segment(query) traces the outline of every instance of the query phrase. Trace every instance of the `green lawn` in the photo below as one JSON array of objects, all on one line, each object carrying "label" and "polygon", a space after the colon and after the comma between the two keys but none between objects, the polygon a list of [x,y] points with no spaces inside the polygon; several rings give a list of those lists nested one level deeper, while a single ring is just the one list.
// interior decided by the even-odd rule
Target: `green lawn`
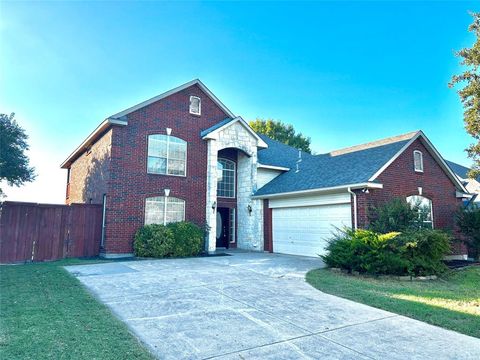
[{"label": "green lawn", "polygon": [[307,282],[316,288],[324,292],[423,321],[435,325],[480,338],[480,266],[472,267],[451,271],[439,279],[431,281],[403,281],[357,277],[335,272],[325,269],[311,270],[306,276]]},{"label": "green lawn", "polygon": [[70,259],[48,263],[0,266],[0,359],[153,359],[149,353],[129,331],[121,321],[115,318],[107,308],[92,297],[81,285],[79,281],[64,270],[63,265],[88,263],[92,261]]}]

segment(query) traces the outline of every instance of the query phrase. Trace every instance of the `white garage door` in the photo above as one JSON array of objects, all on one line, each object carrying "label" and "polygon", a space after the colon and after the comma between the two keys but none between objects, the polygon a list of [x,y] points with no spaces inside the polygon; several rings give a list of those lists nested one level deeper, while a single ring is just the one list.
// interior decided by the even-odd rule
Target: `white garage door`
[{"label": "white garage door", "polygon": [[340,228],[346,226],[351,227],[351,209],[350,204],[336,204],[334,205],[328,205],[297,207],[277,208],[272,209],[273,251],[279,253],[308,256],[317,256],[320,254],[325,254],[326,241],[332,237],[332,233],[335,232],[335,227]]}]

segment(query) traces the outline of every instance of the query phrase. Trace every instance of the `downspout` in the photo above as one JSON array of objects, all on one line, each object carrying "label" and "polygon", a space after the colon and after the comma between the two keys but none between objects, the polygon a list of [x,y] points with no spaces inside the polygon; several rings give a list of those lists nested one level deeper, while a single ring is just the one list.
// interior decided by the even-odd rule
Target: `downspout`
[{"label": "downspout", "polygon": [[357,213],[357,197],[356,193],[352,191],[350,187],[348,187],[347,190],[353,197],[353,204],[354,222],[354,230],[357,230],[358,226]]}]

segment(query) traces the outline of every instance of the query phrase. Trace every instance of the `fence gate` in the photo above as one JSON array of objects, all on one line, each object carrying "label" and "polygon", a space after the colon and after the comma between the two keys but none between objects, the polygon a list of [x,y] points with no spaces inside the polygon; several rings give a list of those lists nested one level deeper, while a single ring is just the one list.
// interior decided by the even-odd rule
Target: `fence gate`
[{"label": "fence gate", "polygon": [[102,227],[102,206],[89,204],[58,205],[15,202],[6,201],[1,204],[0,215],[0,263],[13,263],[17,262],[55,260],[70,257],[98,256],[99,252]]}]

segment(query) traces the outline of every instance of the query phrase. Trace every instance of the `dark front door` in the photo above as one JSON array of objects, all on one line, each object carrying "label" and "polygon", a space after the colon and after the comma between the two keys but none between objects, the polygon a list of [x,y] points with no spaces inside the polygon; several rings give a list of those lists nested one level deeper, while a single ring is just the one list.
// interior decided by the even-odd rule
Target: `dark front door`
[{"label": "dark front door", "polygon": [[229,222],[229,208],[217,208],[217,217],[216,240],[216,248],[228,248],[229,241],[229,233],[230,229]]}]

